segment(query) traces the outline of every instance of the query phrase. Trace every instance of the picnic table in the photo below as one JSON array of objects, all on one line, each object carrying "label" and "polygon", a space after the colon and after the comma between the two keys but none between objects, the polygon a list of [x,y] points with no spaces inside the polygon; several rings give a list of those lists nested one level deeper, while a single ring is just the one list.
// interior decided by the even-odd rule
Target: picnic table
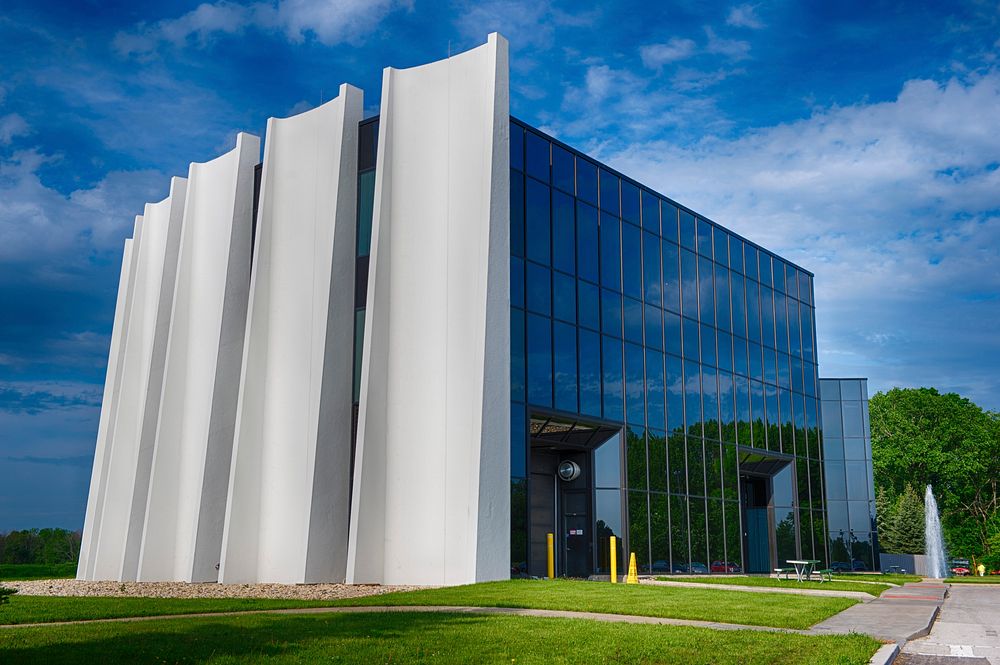
[{"label": "picnic table", "polygon": [[808,579],[809,580],[816,564],[821,562],[818,560],[787,560],[785,562],[794,566],[798,583]]}]

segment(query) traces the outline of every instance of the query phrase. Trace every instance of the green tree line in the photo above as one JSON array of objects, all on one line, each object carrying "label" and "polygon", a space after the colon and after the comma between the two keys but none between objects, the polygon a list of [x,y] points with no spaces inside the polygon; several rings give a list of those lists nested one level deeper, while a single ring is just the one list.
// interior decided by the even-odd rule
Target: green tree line
[{"label": "green tree line", "polygon": [[46,528],[44,529],[29,529],[0,534],[0,564],[49,564],[74,563],[79,559],[81,533],[59,528]]},{"label": "green tree line", "polygon": [[1000,414],[983,409],[971,401],[954,393],[941,394],[934,388],[896,389],[877,394],[869,400],[874,481],[877,489],[877,515],[881,549],[886,552],[923,553],[923,496],[925,485],[931,485],[939,506],[946,545],[951,555],[981,559],[992,569],[1000,568]]}]

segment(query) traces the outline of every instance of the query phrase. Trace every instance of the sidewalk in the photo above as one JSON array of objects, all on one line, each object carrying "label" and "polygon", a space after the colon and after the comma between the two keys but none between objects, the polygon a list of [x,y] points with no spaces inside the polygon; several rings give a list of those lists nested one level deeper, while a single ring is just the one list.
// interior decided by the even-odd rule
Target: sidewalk
[{"label": "sidewalk", "polygon": [[900,642],[927,635],[948,592],[948,586],[939,582],[906,583],[900,588],[887,590],[880,597],[869,602],[856,605],[814,626],[811,630],[814,634],[864,633],[884,641]]}]

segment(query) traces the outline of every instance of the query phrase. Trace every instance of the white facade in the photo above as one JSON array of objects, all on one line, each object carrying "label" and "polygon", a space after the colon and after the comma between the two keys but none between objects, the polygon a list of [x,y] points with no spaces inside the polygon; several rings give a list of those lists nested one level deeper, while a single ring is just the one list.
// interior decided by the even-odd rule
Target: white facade
[{"label": "white facade", "polygon": [[268,122],[256,211],[254,170],[260,154],[259,139],[240,133],[235,150],[205,164],[192,164],[187,179],[173,178],[170,198],[147,207],[126,244],[78,576],[88,579],[303,583],[325,581],[454,584],[509,577],[509,88],[506,40],[494,33],[485,45],[446,60],[407,70],[385,69],[380,119],[357,433],[352,451],[352,395],[358,202],[358,127],[363,111],[363,92],[345,84],[336,99],[305,113]]}]

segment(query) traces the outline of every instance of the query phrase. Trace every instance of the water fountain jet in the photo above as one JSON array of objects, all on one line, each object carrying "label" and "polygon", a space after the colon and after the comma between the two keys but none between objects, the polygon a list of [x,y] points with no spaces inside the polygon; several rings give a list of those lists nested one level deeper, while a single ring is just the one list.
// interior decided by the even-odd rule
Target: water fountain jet
[{"label": "water fountain jet", "polygon": [[933,578],[944,578],[948,576],[947,557],[943,540],[941,525],[937,503],[933,494],[931,485],[927,485],[925,492],[925,548],[927,575]]}]

